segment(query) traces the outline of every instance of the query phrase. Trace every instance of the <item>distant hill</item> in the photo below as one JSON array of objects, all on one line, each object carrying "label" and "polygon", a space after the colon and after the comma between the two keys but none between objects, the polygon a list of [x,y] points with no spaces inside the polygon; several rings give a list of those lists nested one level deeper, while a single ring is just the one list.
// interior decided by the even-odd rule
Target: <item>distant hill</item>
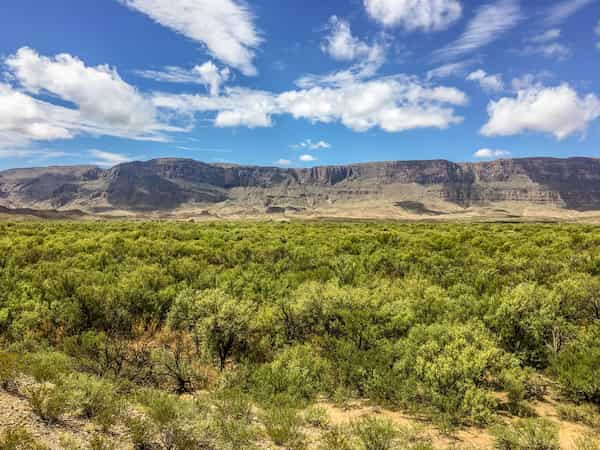
[{"label": "distant hill", "polygon": [[477,163],[456,163],[444,160],[380,162],[299,169],[289,168],[209,164],[189,159],[164,158],[143,162],[124,163],[109,169],[87,166],[51,167],[6,170],[0,173],[0,207],[42,210],[79,211],[91,214],[107,214],[118,211],[137,215],[186,213],[191,216],[200,211],[205,215],[282,214],[301,214],[391,217],[406,215],[436,216],[486,209],[517,217],[527,208],[550,208],[554,211],[600,212],[600,160],[591,158],[572,158],[566,159],[544,158],[508,159]]}]

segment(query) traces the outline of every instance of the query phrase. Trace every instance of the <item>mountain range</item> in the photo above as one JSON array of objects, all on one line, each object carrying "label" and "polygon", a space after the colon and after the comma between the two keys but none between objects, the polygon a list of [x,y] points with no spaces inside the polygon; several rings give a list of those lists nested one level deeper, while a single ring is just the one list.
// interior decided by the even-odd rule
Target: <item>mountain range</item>
[{"label": "mountain range", "polygon": [[600,215],[600,159],[578,157],[566,159],[544,158],[505,159],[473,163],[456,163],[444,160],[408,161],[395,161],[306,168],[291,168],[209,164],[190,159],[166,158],[125,163],[106,169],[93,166],[67,166],[13,169],[0,172],[0,205],[5,213],[18,210],[67,212],[71,215],[145,217],[233,217],[281,214],[288,216],[398,218],[505,217],[572,217]]}]

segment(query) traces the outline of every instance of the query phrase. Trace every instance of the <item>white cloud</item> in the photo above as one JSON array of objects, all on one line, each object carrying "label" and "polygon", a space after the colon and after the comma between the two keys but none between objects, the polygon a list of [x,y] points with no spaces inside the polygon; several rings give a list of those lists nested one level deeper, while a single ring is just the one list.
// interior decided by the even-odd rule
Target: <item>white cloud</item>
[{"label": "white cloud", "polygon": [[557,3],[548,9],[545,20],[547,24],[552,25],[558,24],[563,22],[582,8],[593,2],[595,0],[564,0]]},{"label": "white cloud", "polygon": [[312,122],[329,123],[338,122],[355,131],[364,131],[377,127],[389,132],[398,132],[418,128],[445,128],[461,122],[462,118],[455,114],[454,107],[467,104],[467,96],[460,90],[445,86],[432,87],[423,85],[413,78],[404,76],[395,76],[366,81],[350,81],[333,86],[319,85],[305,89],[287,91],[278,94],[239,88],[226,88],[223,95],[216,97],[192,95],[157,94],[154,99],[155,105],[160,108],[169,109],[184,114],[199,112],[216,112],[214,124],[219,127],[232,126],[245,126],[252,127],[272,125],[272,116],[286,114],[298,119],[305,119]]},{"label": "white cloud", "polygon": [[62,117],[72,115],[69,110],[44,103],[16,90],[7,84],[0,83],[0,146],[13,146],[22,145],[31,140],[43,140],[70,139],[73,135],[67,127],[68,123],[63,123]]},{"label": "white cloud", "polygon": [[196,70],[197,66],[191,69],[175,66],[167,66],[159,70],[139,70],[133,71],[136,75],[159,82],[174,83],[203,84]]},{"label": "white cloud", "polygon": [[291,165],[291,161],[288,159],[280,159],[276,161],[275,160],[275,164],[279,166],[289,166]]},{"label": "white cloud", "polygon": [[104,167],[110,167],[127,162],[133,160],[130,157],[120,154],[108,152],[100,150],[93,149],[88,151],[89,154],[96,159],[93,164]]},{"label": "white cloud", "polygon": [[536,43],[543,43],[556,40],[556,39],[560,38],[561,34],[561,30],[556,28],[552,28],[554,29],[550,29],[539,35],[537,35],[531,38],[530,41]]},{"label": "white cloud", "polygon": [[510,157],[511,153],[505,150],[495,150],[487,148],[483,148],[476,151],[472,156],[479,159],[488,159],[497,158]]},{"label": "white cloud", "polygon": [[[12,78],[20,84],[25,91],[32,94],[49,93],[63,100],[75,104],[77,109],[62,107],[49,103],[36,100],[27,100],[22,97],[32,98],[22,93],[13,97],[29,103],[28,115],[44,116],[46,120],[35,120],[25,134],[33,139],[49,139],[68,138],[79,132],[84,132],[134,138],[161,139],[157,132],[170,128],[157,123],[155,109],[151,101],[142,96],[134,87],[123,81],[115,70],[107,66],[88,67],[79,59],[68,54],[60,54],[53,58],[42,56],[32,49],[24,47],[18,50],[16,54],[8,57],[5,61],[6,66],[10,69]],[[14,110],[15,116],[22,114]],[[33,108],[38,109],[34,114]]]},{"label": "white cloud", "polygon": [[308,149],[312,150],[327,149],[331,148],[331,144],[327,142],[322,140],[314,142],[310,139],[306,139],[298,144],[291,145],[292,148],[297,149]]},{"label": "white cloud", "polygon": [[561,60],[567,58],[571,52],[569,48],[563,44],[556,42],[551,42],[544,44],[531,46],[527,46],[523,49],[525,54],[539,54],[547,58],[552,59],[556,59]]},{"label": "white cloud", "polygon": [[497,92],[503,90],[504,86],[503,80],[500,74],[491,75],[486,73],[484,70],[480,69],[471,73],[467,76],[467,80],[471,81],[475,81],[480,84],[481,88],[489,92]]},{"label": "white cloud", "polygon": [[228,79],[230,74],[228,69],[226,68],[219,70],[213,62],[209,61],[200,66],[196,66],[194,70],[198,72],[202,84],[208,87],[211,95],[218,95],[222,84]]},{"label": "white cloud", "polygon": [[336,16],[330,17],[330,33],[326,38],[321,47],[322,50],[333,58],[340,61],[351,61],[357,59],[368,57],[371,51],[371,46],[352,35],[350,25],[347,21],[340,19]]},{"label": "white cloud", "polygon": [[239,70],[246,75],[255,75],[257,71],[253,63],[254,51],[261,43],[261,39],[253,23],[253,16],[245,4],[232,0],[120,0],[130,8],[146,14],[156,22],[206,46],[210,54],[224,63]]},{"label": "white cloud", "polygon": [[385,36],[381,35],[378,41],[370,45],[352,36],[349,23],[332,15],[330,22],[330,32],[320,49],[335,59],[341,61],[354,61],[355,63],[347,69],[337,71],[323,75],[308,74],[298,79],[295,85],[306,89],[316,86],[330,85],[335,86],[373,77],[385,62],[386,58],[386,47]]},{"label": "white cloud", "polygon": [[426,75],[428,80],[431,80],[437,78],[445,78],[463,73],[464,73],[467,68],[476,62],[473,60],[466,60],[453,63],[448,63],[435,68],[428,71]]},{"label": "white cloud", "polygon": [[313,162],[317,160],[317,158],[310,154],[302,154],[299,158],[300,161],[305,162]]},{"label": "white cloud", "polygon": [[519,77],[513,78],[511,82],[511,86],[514,91],[518,91],[533,88],[537,88],[541,87],[543,82],[553,77],[552,73],[548,71],[541,71],[536,73],[527,73]]},{"label": "white cloud", "polygon": [[567,46],[557,41],[561,35],[561,30],[556,28],[550,29],[543,33],[530,38],[526,41],[527,45],[523,48],[523,55],[539,54],[550,59],[561,60],[567,58],[571,52]]},{"label": "white cloud", "polygon": [[447,46],[435,52],[436,59],[451,59],[476,50],[485,46],[497,39],[504,33],[515,26],[521,18],[521,12],[518,0],[497,0],[493,2],[483,5],[477,11],[473,19],[468,24],[466,29],[458,39]]},{"label": "white cloud", "polygon": [[68,155],[66,152],[53,150],[28,148],[29,149],[6,149],[0,148],[0,159],[13,158],[19,159],[32,157],[36,160],[45,160],[51,158],[59,158],[64,157]]},{"label": "white cloud", "polygon": [[399,26],[408,31],[413,31],[419,29],[426,31],[434,31],[446,29],[460,18],[462,14],[462,8],[461,3],[457,0],[364,0],[364,5],[368,14],[374,19],[385,26]]},{"label": "white cloud", "polygon": [[488,108],[489,120],[481,130],[482,134],[489,136],[502,136],[513,135],[528,131],[550,133],[560,140],[565,138],[572,134],[585,132],[589,122],[594,120],[600,116],[600,100],[594,95],[581,96],[567,84],[554,87],[544,87],[540,85],[526,87],[518,91],[516,98],[504,98],[489,103]]},{"label": "white cloud", "polygon": [[141,70],[134,72],[139,76],[161,82],[198,84],[203,85],[210,91],[211,95],[218,95],[222,85],[230,78],[230,71],[227,67],[220,69],[210,60],[201,65],[197,65],[191,69],[173,66],[168,66],[161,70]]}]

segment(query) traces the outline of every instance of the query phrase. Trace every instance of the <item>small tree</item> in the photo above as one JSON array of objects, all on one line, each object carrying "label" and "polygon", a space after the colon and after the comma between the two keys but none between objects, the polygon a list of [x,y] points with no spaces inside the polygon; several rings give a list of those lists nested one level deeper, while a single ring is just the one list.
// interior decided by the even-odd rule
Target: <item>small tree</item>
[{"label": "small tree", "polygon": [[552,369],[565,390],[571,397],[577,400],[588,400],[600,404],[600,323],[596,323],[587,329],[581,331],[577,338],[568,344],[557,356],[553,362]]},{"label": "small tree", "polygon": [[221,370],[225,367],[226,362],[230,357],[243,354],[247,347],[249,327],[255,310],[249,302],[236,299],[221,289],[211,289],[196,293],[188,291],[178,297],[169,314],[168,323],[176,329],[190,330],[194,334],[197,344],[204,343],[212,358],[216,359]]}]

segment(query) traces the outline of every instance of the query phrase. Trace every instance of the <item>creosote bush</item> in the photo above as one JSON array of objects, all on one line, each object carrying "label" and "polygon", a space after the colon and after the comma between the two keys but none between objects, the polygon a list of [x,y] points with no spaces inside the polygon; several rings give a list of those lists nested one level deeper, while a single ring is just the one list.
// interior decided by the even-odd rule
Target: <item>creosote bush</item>
[{"label": "creosote bush", "polygon": [[[331,428],[311,404],[325,397],[347,410],[357,401],[412,411],[446,431],[473,425],[488,427],[504,415],[533,416],[531,402],[559,392],[575,404],[599,405],[600,234],[598,226],[559,224],[217,223],[129,222],[113,221],[98,223],[0,223],[0,386],[13,394],[24,393],[38,414],[50,422],[62,418],[66,406],[104,431],[116,432],[122,421],[138,449],[198,446],[247,449],[271,440],[302,447],[305,440],[298,433],[303,426],[323,436],[322,445],[355,446],[369,438],[368,426],[359,434]],[[532,431],[530,420],[505,441],[544,440]],[[583,423],[594,423],[593,414],[565,409],[561,415]],[[426,439],[403,440],[400,435],[396,440],[407,448],[427,448]]]},{"label": "creosote bush", "polygon": [[292,449],[297,449],[304,448],[304,436],[301,431],[301,418],[295,408],[284,405],[273,405],[264,411],[262,420],[268,437],[277,445]]},{"label": "creosote bush", "polygon": [[547,419],[521,419],[516,422],[505,425],[498,425],[493,428],[493,433],[497,450],[560,450],[560,446],[558,437],[558,426],[553,422]]},{"label": "creosote bush", "polygon": [[591,404],[576,405],[566,404],[557,405],[557,411],[561,419],[584,424],[599,431],[600,431],[600,408]]},{"label": "creosote bush", "polygon": [[123,404],[120,400],[120,394],[113,383],[84,374],[79,374],[70,378],[66,385],[72,393],[72,401],[73,409],[79,408],[81,414],[83,418],[90,419],[99,425],[106,433],[119,419],[123,408]]},{"label": "creosote bush", "polygon": [[63,414],[67,412],[70,408],[70,400],[69,393],[63,386],[54,384],[47,382],[42,383],[37,383],[27,386],[24,390],[25,395],[34,413],[42,419],[50,424],[58,422],[61,418]]},{"label": "creosote bush", "polygon": [[17,427],[8,427],[0,435],[0,450],[49,450],[49,448],[42,444],[29,433],[26,429]]},{"label": "creosote bush", "polygon": [[373,417],[366,417],[354,423],[354,432],[358,438],[364,450],[388,450],[394,447],[395,440],[398,436],[398,432],[390,420]]}]

